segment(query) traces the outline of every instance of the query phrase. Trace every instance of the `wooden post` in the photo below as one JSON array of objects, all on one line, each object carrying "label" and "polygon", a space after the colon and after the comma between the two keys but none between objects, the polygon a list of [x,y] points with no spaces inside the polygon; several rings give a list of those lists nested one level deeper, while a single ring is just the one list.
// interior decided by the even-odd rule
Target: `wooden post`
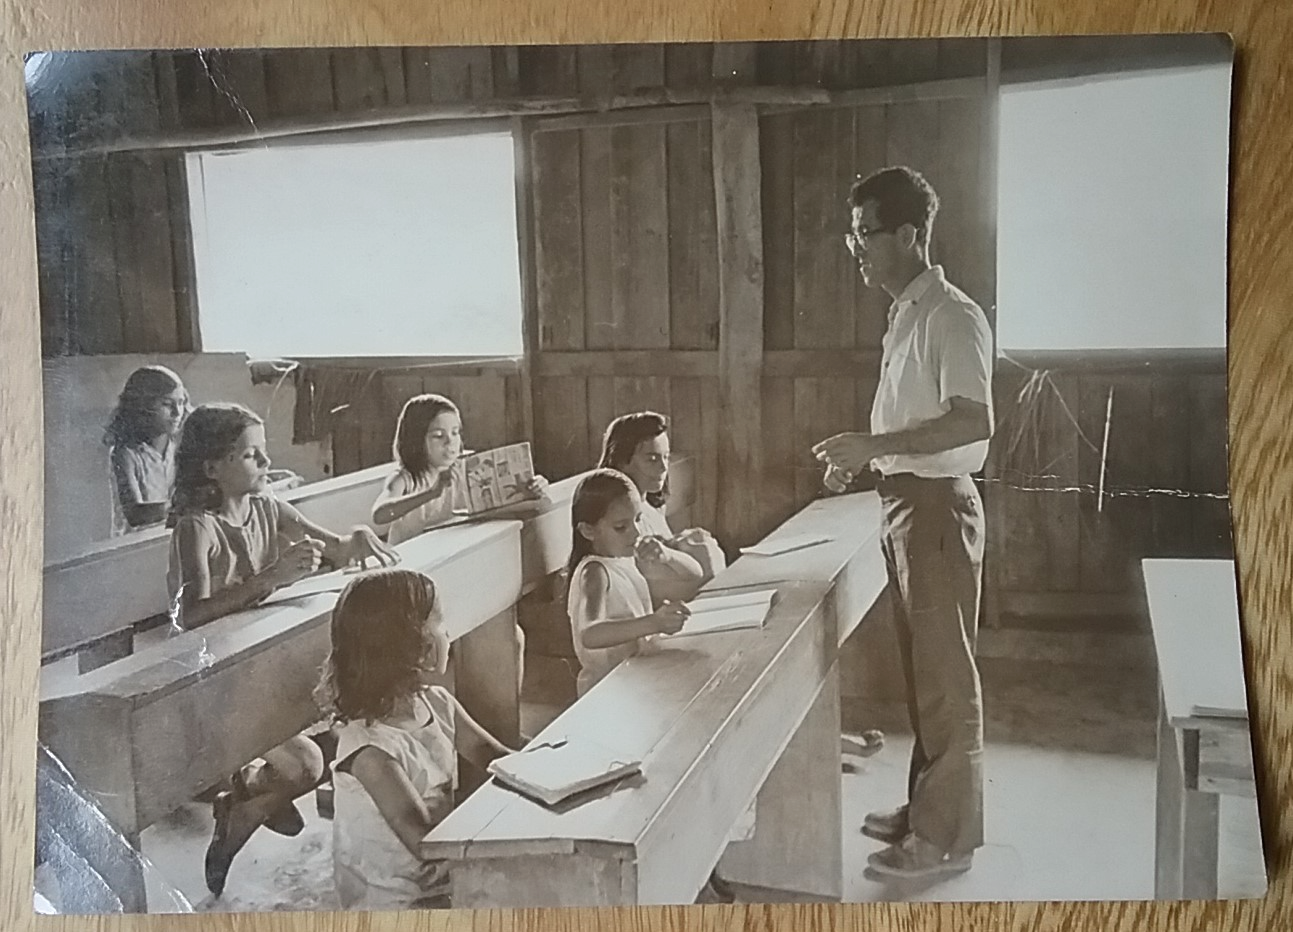
[{"label": "wooden post", "polygon": [[1156,765],[1155,899],[1178,899],[1182,896],[1181,873],[1183,838],[1181,816],[1183,788],[1175,732],[1168,720],[1160,684]]},{"label": "wooden post", "polygon": [[725,86],[757,83],[757,44],[749,41],[744,43],[714,43],[711,75],[715,84]]},{"label": "wooden post", "polygon": [[1160,707],[1158,731],[1155,872],[1155,899],[1216,899],[1218,886],[1219,800],[1218,795],[1198,789],[1198,730],[1186,730],[1184,736],[1170,723],[1160,687]]},{"label": "wooden post", "polygon": [[523,349],[521,372],[520,418],[524,428],[524,438],[535,441],[533,369],[539,348],[538,331],[538,313],[534,232],[532,224],[533,210],[532,197],[533,166],[531,157],[530,124],[523,118],[517,117],[512,119],[512,132],[514,147],[516,216],[521,284]]},{"label": "wooden post", "polygon": [[753,104],[717,103],[712,105],[712,152],[715,186],[719,274],[719,386],[720,434],[718,438],[718,513],[720,532],[728,546],[740,546],[755,541],[762,518],[762,387],[764,286],[761,201],[761,174],[758,113]]},{"label": "wooden post", "polygon": [[997,242],[999,134],[1001,46],[1001,37],[992,37],[986,40],[988,44],[986,70],[986,102],[987,114],[984,150],[979,160],[980,182],[988,193],[983,214],[975,225],[980,230],[984,267],[989,273],[992,285],[990,293],[979,299],[985,303],[983,309],[991,325],[994,339],[994,354],[997,347],[997,301],[996,264]]}]

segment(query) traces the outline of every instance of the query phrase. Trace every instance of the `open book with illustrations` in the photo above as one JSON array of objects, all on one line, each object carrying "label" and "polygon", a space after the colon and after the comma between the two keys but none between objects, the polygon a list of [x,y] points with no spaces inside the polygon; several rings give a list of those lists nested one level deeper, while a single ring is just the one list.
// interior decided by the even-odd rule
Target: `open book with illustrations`
[{"label": "open book with illustrations", "polygon": [[535,476],[530,443],[522,442],[462,456],[454,465],[460,496],[457,511],[463,514],[472,515],[527,501],[527,486]]}]

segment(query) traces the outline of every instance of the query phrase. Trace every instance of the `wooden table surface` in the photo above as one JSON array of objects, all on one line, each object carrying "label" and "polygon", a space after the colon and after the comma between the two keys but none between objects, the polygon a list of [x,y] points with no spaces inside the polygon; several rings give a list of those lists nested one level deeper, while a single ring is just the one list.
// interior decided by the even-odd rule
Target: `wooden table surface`
[{"label": "wooden table surface", "polygon": [[[5,537],[0,553],[0,683],[0,928],[58,930],[222,929],[273,932],[326,928],[346,932],[400,930],[671,930],[987,930],[1262,930],[1293,927],[1293,880],[1290,876],[1293,690],[1293,580],[1289,530],[1293,520],[1293,328],[1287,324],[1293,277],[1293,73],[1293,4],[1285,0],[928,0],[816,3],[799,0],[659,0],[635,5],[616,0],[364,0],[234,0],[193,4],[154,0],[4,0],[0,94],[0,281],[4,281],[0,325],[0,425],[0,519]],[[30,916],[42,506],[40,336],[21,54],[48,48],[177,47],[652,41],[1206,31],[1230,31],[1237,45],[1230,277],[1230,465],[1261,799],[1271,879],[1266,899],[1234,903],[1095,903],[663,908],[606,912],[568,911],[396,916],[281,914],[226,916],[32,920]]]},{"label": "wooden table surface", "polygon": [[1190,727],[1201,717],[1206,726],[1208,713],[1196,714],[1197,710],[1226,710],[1236,714],[1225,717],[1243,720],[1247,706],[1234,578],[1235,564],[1231,560],[1147,559],[1142,564],[1163,699],[1168,720],[1175,728]]}]

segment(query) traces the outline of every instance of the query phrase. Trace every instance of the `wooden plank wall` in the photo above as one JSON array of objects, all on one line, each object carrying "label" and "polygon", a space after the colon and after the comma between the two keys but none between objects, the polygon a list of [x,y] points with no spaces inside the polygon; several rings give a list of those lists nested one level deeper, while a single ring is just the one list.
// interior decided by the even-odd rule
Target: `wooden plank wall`
[{"label": "wooden plank wall", "polygon": [[[712,85],[713,45],[622,45],[579,50],[558,46],[372,49],[308,49],[53,53],[44,84],[34,86],[29,104],[35,172],[44,355],[195,351],[191,258],[181,156],[176,150],[76,155],[61,153],[125,137],[158,137],[170,133],[270,125],[284,119],[369,112],[408,105],[630,91],[650,87],[694,88]],[[742,82],[785,80],[826,87],[859,87],[976,74],[984,48],[978,40],[948,39],[916,42],[926,53],[895,57],[893,41],[870,44],[784,42],[759,45],[756,70],[740,76]],[[625,203],[637,198],[663,175],[635,176],[634,189],[616,194]],[[639,168],[650,168],[652,157],[622,144],[615,150]],[[616,283],[621,313],[634,282],[623,276]],[[619,142],[653,134],[624,129]],[[595,156],[609,158],[610,140],[602,140]]]},{"label": "wooden plank wall", "polygon": [[[536,255],[538,346],[533,366],[536,443],[547,471],[563,476],[595,464],[603,430],[616,415],[649,408],[671,417],[673,446],[699,456],[699,520],[713,527],[715,502],[717,389],[718,302],[715,210],[708,119],[667,124],[538,132],[532,136],[533,208]],[[702,366],[685,371],[696,353],[703,353]]]},{"label": "wooden plank wall", "polygon": [[[54,58],[56,79],[30,100],[35,170],[44,355],[200,352],[182,155],[175,149],[66,156],[66,150],[119,138],[266,125],[285,119],[367,112],[413,104],[631,92],[645,87],[711,87],[715,58],[712,44],[664,46],[238,50],[194,52],[107,52]],[[559,189],[576,169],[584,214],[547,210],[539,230],[538,294],[570,292],[563,237],[576,228],[583,256],[578,302],[536,309],[550,324],[537,342],[544,348],[711,352],[717,348],[717,292],[709,124],[694,121],[538,136],[534,184]],[[567,429],[542,422],[544,409],[568,406],[599,426],[621,411],[652,403],[674,415],[678,447],[695,449],[703,460],[700,519],[714,525],[715,454],[703,438],[716,436],[717,367],[688,356],[682,376],[649,360],[630,372],[603,366],[592,376],[557,375],[535,380],[540,466],[555,477],[586,467],[596,454],[598,426],[577,439]],[[920,42],[921,54],[896,56],[892,41],[872,44],[783,42],[736,48],[735,60],[754,65],[720,79],[849,88],[972,75],[981,71],[983,44],[973,39]],[[373,382],[367,396],[341,416],[334,448],[338,473],[369,464],[386,454],[397,411],[413,382],[403,370]],[[454,397],[471,398],[472,422],[516,426],[511,432],[468,427],[470,443],[519,437],[520,383],[491,377],[478,390],[457,379]]]},{"label": "wooden plank wall", "polygon": [[[918,45],[784,42],[728,47],[718,57],[711,45],[425,49],[347,49],[97,54],[61,77],[60,92],[32,98],[44,350],[47,355],[198,350],[191,291],[192,271],[181,160],[172,150],[59,157],[60,149],[128,135],[267,125],[284,119],[369,112],[412,104],[545,97],[601,98],[659,86],[681,89],[736,83],[844,89],[983,75],[986,45],[976,40],[928,40]],[[519,375],[488,372],[433,377],[405,368],[379,374],[365,398],[342,414],[336,444],[339,473],[384,460],[400,404],[416,390],[444,390],[467,408],[467,442],[478,447],[522,437],[530,399],[539,469],[555,479],[593,464],[605,424],[618,413],[653,406],[673,418],[675,447],[699,457],[697,521],[718,527],[719,299],[712,142],[707,110],[692,108],[665,122],[552,127],[528,118],[520,151],[528,154],[527,294],[532,400]],[[986,99],[925,100],[765,115],[759,120],[764,263],[763,476],[757,530],[770,528],[819,493],[820,473],[807,451],[816,439],[866,422],[888,301],[861,286],[843,244],[848,186],[856,175],[895,161],[916,165],[928,175],[943,199],[932,248],[952,279],[994,315],[993,112]],[[1212,555],[1230,547],[1224,499],[1117,496],[1092,513],[1086,495],[1020,491],[989,471],[989,587],[1007,608],[1027,605],[1036,593],[1125,593],[1134,582],[1132,557],[1138,553]],[[1091,372],[1052,365],[1049,374],[1087,436],[1101,433],[1109,385],[1116,396],[1106,480],[1112,486],[1224,491],[1224,360],[1219,367]],[[1089,485],[1099,470],[1079,437],[1053,419],[1032,455],[1061,481]],[[1018,393],[1020,376],[1002,371],[997,395],[1003,411]],[[1133,521],[1137,509],[1149,509],[1149,524]]]},{"label": "wooden plank wall", "polygon": [[941,207],[933,231],[932,259],[944,265],[947,275],[992,314],[995,301],[995,251],[991,241],[993,208],[983,176],[992,162],[985,98],[909,102],[764,117],[763,123],[766,298],[764,407],[765,447],[772,452],[765,470],[769,522],[778,522],[816,496],[821,488],[821,469],[809,452],[814,442],[842,430],[865,429],[878,374],[881,342],[890,301],[881,291],[865,288],[842,239],[849,225],[848,191],[856,176],[890,164],[908,164],[922,171],[940,195]]},{"label": "wooden plank wall", "polygon": [[[718,272],[711,128],[707,114],[690,111],[672,121],[646,125],[573,128],[533,132],[531,148],[538,340],[533,367],[536,441],[548,468],[559,474],[596,460],[604,427],[617,414],[649,407],[671,416],[674,446],[699,456],[699,521],[723,534],[718,518]],[[842,240],[850,219],[845,197],[855,176],[899,160],[925,169],[946,203],[935,237],[936,254],[956,280],[991,307],[995,288],[994,249],[972,240],[991,230],[991,206],[984,199],[985,99],[913,102],[765,116],[760,120],[765,288],[763,410],[763,486],[755,532],[763,534],[818,494],[821,474],[807,451],[817,439],[858,425],[857,415],[869,410],[887,301],[862,287]],[[760,84],[854,86],[866,76],[887,75],[890,83],[983,73],[984,46],[951,41],[925,45],[921,54],[905,56],[899,75],[889,42],[849,47],[847,56],[834,44],[782,43],[757,49],[757,73]],[[573,95],[608,82],[621,91],[629,86],[611,49],[566,51],[549,67],[544,92]],[[683,48],[638,61],[633,72],[640,82],[680,85],[710,67],[703,55]]]},{"label": "wooden plank wall", "polygon": [[[1032,370],[1003,365],[997,374],[998,434],[990,458],[985,503],[989,513],[986,572],[994,609],[989,616],[1009,625],[1015,617],[1050,617],[1059,622],[1081,615],[1100,614],[1114,623],[1132,623],[1143,607],[1138,562],[1144,557],[1233,557],[1227,493],[1227,444],[1226,365],[1223,351],[1199,357],[1143,357]],[[1046,372],[1030,405],[1018,401],[1034,371]]]}]

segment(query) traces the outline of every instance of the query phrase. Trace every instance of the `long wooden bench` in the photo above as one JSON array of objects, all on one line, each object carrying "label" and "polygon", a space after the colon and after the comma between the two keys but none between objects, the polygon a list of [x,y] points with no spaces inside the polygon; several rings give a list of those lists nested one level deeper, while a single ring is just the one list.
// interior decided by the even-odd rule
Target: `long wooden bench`
[{"label": "long wooden bench", "polygon": [[[817,531],[835,538],[830,544],[770,557],[742,556],[705,587],[713,591],[772,585],[778,591],[764,628],[674,640],[623,663],[535,738],[536,743],[581,735],[644,761],[641,773],[569,808],[551,809],[490,782],[482,787],[423,840],[422,855],[449,861],[454,906],[464,908],[692,903],[720,858],[725,878],[751,885],[836,900],[842,893],[841,807],[839,773],[839,643],[882,593],[886,582],[879,547],[879,506],[873,492],[815,502],[770,535],[770,539]],[[727,844],[740,816],[757,797],[757,822],[752,839]]]},{"label": "long wooden bench", "polygon": [[[319,720],[312,691],[329,648],[328,624],[336,593],[324,593],[292,601],[249,609],[174,636],[77,678],[41,677],[40,738],[127,837],[137,842],[141,830],[224,778],[230,771]],[[474,717],[504,741],[516,743],[520,730],[514,631],[518,599],[565,565],[570,541],[570,504],[579,476],[552,484],[547,508],[524,519],[476,521],[435,529],[397,546],[404,566],[420,569],[436,580],[452,641],[456,692]],[[692,506],[691,460],[674,467],[678,478],[668,511],[681,520]]]}]

